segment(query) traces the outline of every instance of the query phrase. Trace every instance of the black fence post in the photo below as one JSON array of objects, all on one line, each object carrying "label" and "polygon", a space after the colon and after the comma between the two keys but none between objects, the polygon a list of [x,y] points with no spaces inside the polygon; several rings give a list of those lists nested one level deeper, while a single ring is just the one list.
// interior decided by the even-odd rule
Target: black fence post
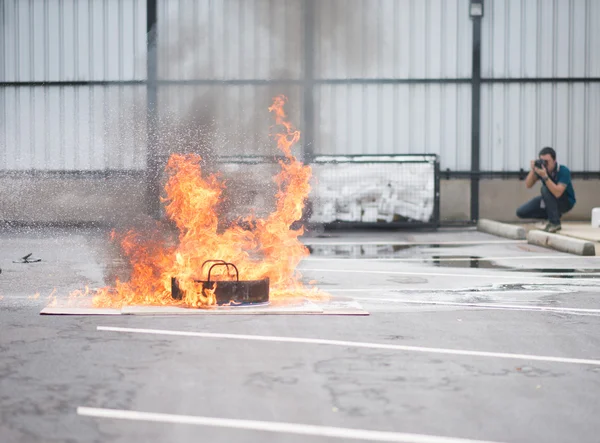
[{"label": "black fence post", "polygon": [[440,193],[441,195],[440,186],[440,160],[439,156],[436,156],[434,167],[434,204],[433,221],[436,229],[441,225],[440,206]]},{"label": "black fence post", "polygon": [[304,0],[304,68],[303,91],[303,128],[301,128],[303,143],[304,162],[307,163],[313,162],[314,154],[314,53],[315,11],[315,0]]},{"label": "black fence post", "polygon": [[472,101],[471,146],[471,191],[470,218],[472,222],[476,222],[479,218],[479,182],[480,178],[479,174],[480,170],[480,104],[481,82],[481,22],[483,14],[483,0],[471,0],[470,7],[470,13],[473,23],[472,62]]},{"label": "black fence post", "polygon": [[158,111],[157,107],[158,103],[157,90],[157,32],[157,0],[146,0],[147,20],[147,79],[146,83],[147,101],[147,152],[146,157],[147,161],[146,170],[146,205],[148,214],[157,219],[160,217],[160,170],[158,146]]}]

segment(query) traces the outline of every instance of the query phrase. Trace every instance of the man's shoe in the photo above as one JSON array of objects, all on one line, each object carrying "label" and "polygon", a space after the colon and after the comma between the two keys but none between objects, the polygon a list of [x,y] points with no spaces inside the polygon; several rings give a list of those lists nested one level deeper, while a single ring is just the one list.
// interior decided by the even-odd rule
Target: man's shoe
[{"label": "man's shoe", "polygon": [[555,233],[561,230],[561,225],[559,224],[555,224],[548,222],[544,229],[545,232],[554,233]]}]

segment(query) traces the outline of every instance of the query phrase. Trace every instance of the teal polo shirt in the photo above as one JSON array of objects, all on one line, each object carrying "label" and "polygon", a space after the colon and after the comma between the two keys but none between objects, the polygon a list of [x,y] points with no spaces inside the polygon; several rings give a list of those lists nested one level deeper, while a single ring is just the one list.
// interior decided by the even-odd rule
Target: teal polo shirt
[{"label": "teal polo shirt", "polygon": [[571,174],[569,169],[565,166],[557,163],[556,171],[550,177],[554,183],[561,183],[566,185],[565,192],[568,198],[569,203],[572,208],[576,202],[575,194],[571,179]]}]

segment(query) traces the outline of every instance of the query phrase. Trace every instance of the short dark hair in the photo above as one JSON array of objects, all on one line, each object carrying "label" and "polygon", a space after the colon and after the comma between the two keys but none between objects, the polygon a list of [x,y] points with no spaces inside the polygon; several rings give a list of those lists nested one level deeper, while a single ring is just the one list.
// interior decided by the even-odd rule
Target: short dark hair
[{"label": "short dark hair", "polygon": [[556,154],[555,150],[551,147],[545,147],[541,149],[538,156],[547,155],[551,155],[552,159],[555,160],[556,160]]}]

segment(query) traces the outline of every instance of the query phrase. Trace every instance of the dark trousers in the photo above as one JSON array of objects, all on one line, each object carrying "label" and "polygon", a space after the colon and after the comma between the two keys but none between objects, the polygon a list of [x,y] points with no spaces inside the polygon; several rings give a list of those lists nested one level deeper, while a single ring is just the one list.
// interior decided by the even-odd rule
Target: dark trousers
[{"label": "dark trousers", "polygon": [[[560,217],[572,208],[565,191],[560,198],[556,198],[548,189],[546,186],[542,186],[541,191],[541,196],[537,196],[521,206],[517,209],[516,214],[519,218],[530,219],[546,219],[551,223],[556,224],[560,224]],[[543,201],[545,207],[541,207],[541,202]]]}]

